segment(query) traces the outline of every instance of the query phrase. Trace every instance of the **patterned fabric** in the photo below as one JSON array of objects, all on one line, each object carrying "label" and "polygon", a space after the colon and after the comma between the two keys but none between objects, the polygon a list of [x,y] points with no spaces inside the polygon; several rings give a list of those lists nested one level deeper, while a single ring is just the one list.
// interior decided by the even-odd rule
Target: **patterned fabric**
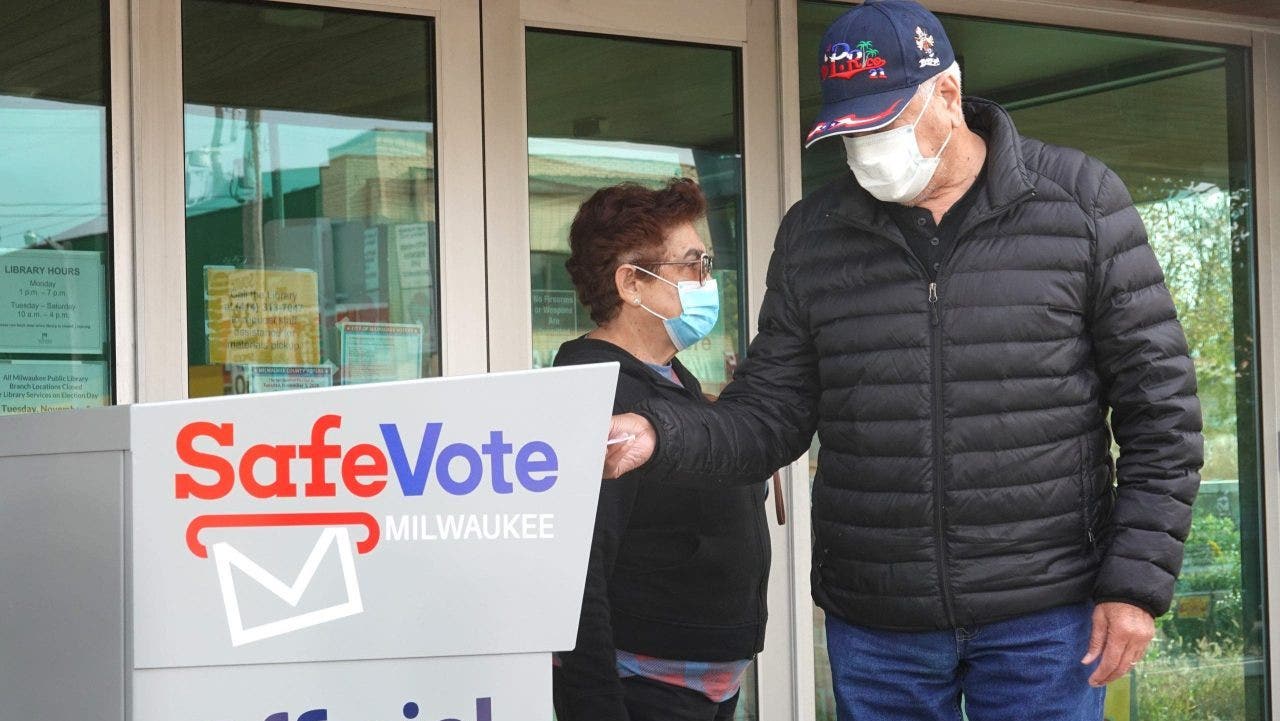
[{"label": "patterned fabric", "polygon": [[739,690],[743,676],[750,663],[751,659],[725,662],[707,662],[660,659],[619,650],[616,652],[618,675],[623,678],[638,676],[696,691],[703,694],[711,701],[719,703],[733,697]]}]

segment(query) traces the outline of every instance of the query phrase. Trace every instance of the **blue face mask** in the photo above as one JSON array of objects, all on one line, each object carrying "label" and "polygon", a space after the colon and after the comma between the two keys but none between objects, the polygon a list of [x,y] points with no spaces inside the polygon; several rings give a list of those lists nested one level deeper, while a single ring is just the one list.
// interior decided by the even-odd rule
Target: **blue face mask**
[{"label": "blue face mask", "polygon": [[663,321],[666,331],[677,351],[683,350],[707,336],[716,324],[719,313],[719,298],[717,285],[715,279],[709,278],[703,283],[696,281],[681,281],[677,284],[637,266],[631,266],[677,289],[682,311],[680,315],[674,318],[665,318],[643,304],[639,306]]}]

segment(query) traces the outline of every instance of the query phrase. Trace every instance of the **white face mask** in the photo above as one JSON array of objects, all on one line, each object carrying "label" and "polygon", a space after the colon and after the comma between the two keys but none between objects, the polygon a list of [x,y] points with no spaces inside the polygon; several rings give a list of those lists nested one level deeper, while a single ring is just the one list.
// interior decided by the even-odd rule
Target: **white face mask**
[{"label": "white face mask", "polygon": [[936,156],[927,159],[922,155],[915,134],[915,130],[933,97],[933,88],[929,88],[929,96],[916,121],[909,125],[883,132],[841,136],[845,146],[848,164],[861,186],[880,201],[901,203],[915,199],[925,189],[940,164],[941,155],[952,135],[950,130]]}]

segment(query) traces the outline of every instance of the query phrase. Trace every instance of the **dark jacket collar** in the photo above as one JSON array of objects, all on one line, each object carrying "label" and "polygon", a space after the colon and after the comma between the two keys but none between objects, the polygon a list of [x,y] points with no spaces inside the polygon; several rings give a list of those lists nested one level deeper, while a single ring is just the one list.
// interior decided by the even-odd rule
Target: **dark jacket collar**
[{"label": "dark jacket collar", "polygon": [[[971,129],[984,135],[987,141],[986,178],[969,213],[965,228],[982,219],[1000,213],[1034,194],[1034,187],[1023,157],[1021,138],[1007,112],[996,103],[975,97],[965,97],[963,106],[967,124]],[[833,187],[835,194],[833,212],[845,219],[885,232],[899,240],[901,235],[882,202],[873,197],[858,185],[851,172],[847,172]]]},{"label": "dark jacket collar", "polygon": [[671,364],[675,373],[682,380],[680,385],[661,375],[623,348],[606,341],[583,336],[563,343],[557,352],[555,362],[556,366],[600,362],[619,362],[621,373],[631,375],[652,385],[667,386],[681,390],[692,396],[701,396],[701,387],[695,376],[674,356]]},{"label": "dark jacket collar", "polygon": [[975,97],[967,97],[963,104],[967,124],[971,129],[984,135],[987,141],[987,178],[974,209],[974,215],[981,215],[983,210],[996,211],[1009,207],[1034,194],[1034,185],[1022,154],[1022,139],[1007,112],[996,103]]}]

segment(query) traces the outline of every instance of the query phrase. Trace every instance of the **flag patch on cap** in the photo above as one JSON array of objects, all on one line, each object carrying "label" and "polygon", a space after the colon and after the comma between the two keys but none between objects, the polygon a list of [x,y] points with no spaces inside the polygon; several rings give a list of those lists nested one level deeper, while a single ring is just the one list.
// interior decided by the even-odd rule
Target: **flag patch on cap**
[{"label": "flag patch on cap", "polygon": [[824,53],[821,74],[822,80],[837,79],[848,79],[866,71],[870,79],[882,79],[886,77],[884,68],[887,64],[871,41],[863,40],[853,47],[846,43],[836,43],[828,47]]}]

